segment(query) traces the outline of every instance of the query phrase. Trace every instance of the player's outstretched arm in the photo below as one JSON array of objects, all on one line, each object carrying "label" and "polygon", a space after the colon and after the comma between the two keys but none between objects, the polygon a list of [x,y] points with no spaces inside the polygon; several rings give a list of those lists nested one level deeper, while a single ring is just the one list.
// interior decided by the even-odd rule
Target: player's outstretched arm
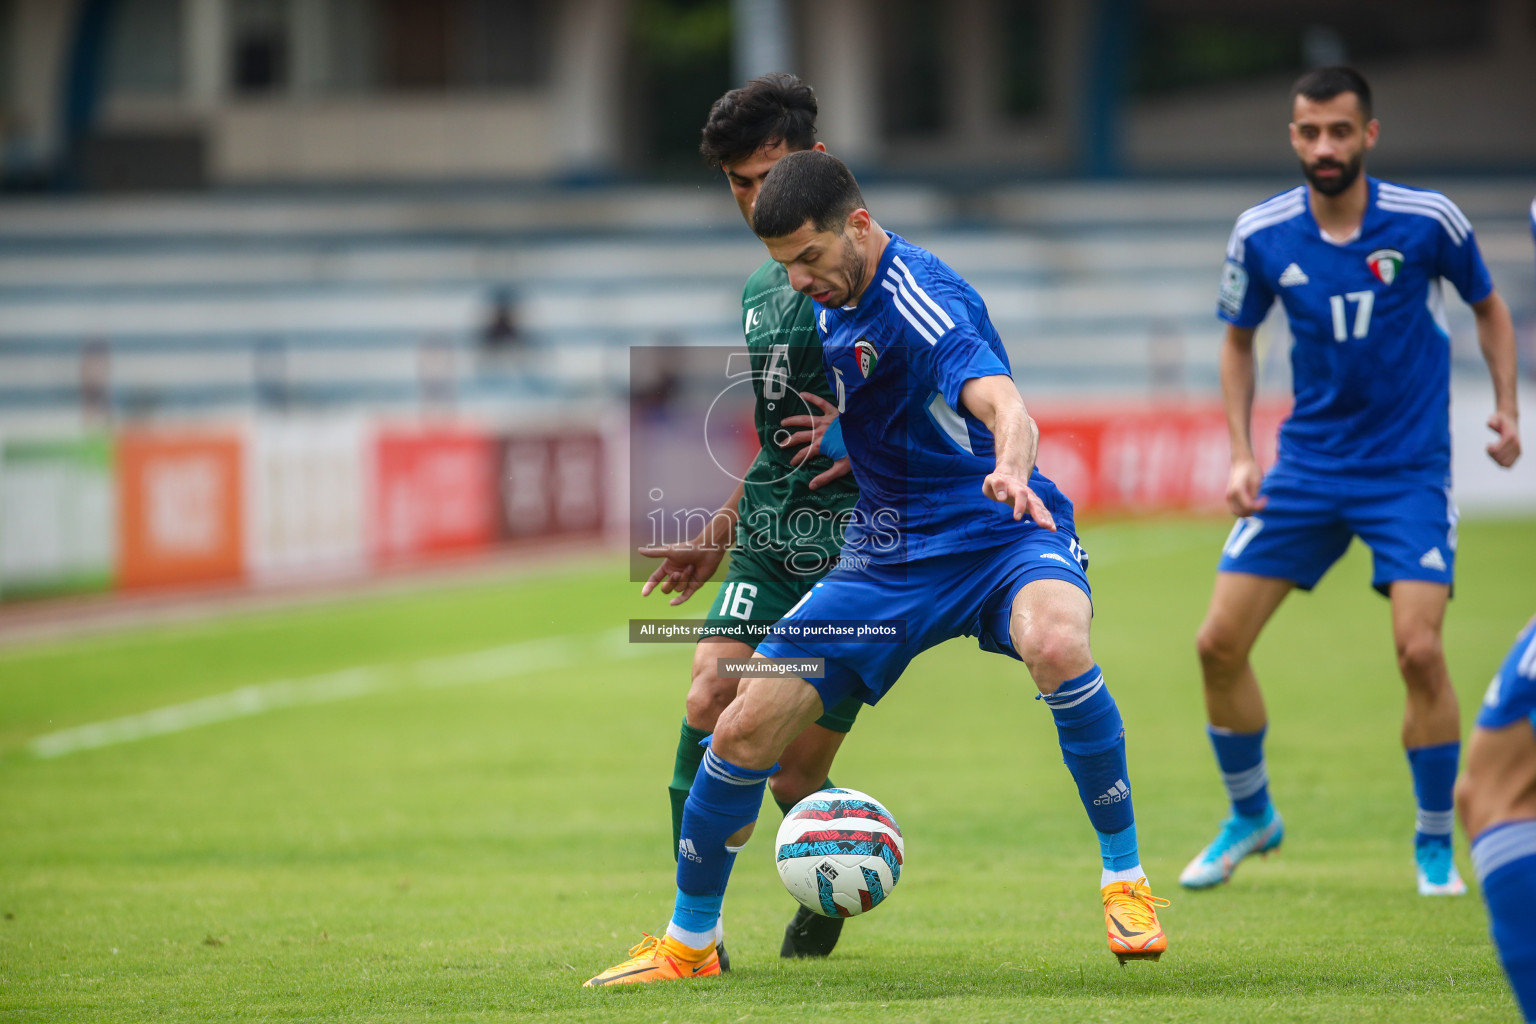
[{"label": "player's outstretched arm", "polygon": [[739,481],[729,499],[710,519],[698,535],[691,540],[677,544],[641,546],[638,550],[642,555],[663,560],[643,584],[641,594],[646,597],[659,586],[662,593],[676,593],[669,605],[681,605],[712,577],[733,541],[738,515],[738,507],[744,492],[744,481]]},{"label": "player's outstretched arm", "polygon": [[993,435],[996,448],[995,470],[983,480],[983,490],[987,497],[1012,507],[1014,520],[1018,520],[1027,514],[1039,526],[1055,531],[1056,525],[1050,511],[1028,485],[1036,458],[1039,434],[1037,425],[1029,415],[1012,379],[1001,374],[969,379],[961,388],[960,401],[969,412],[987,426]]},{"label": "player's outstretched arm", "polygon": [[786,427],[806,427],[790,435],[781,442],[781,447],[790,448],[800,445],[805,446],[790,459],[791,465],[798,467],[806,460],[818,454],[826,454],[833,459],[833,466],[812,478],[808,485],[810,490],[815,490],[828,483],[851,472],[851,463],[846,454],[838,454],[824,448],[823,441],[839,414],[836,407],[815,393],[807,391],[799,393],[802,399],[820,409],[820,414],[803,414],[786,417],[780,421]]},{"label": "player's outstretched arm", "polygon": [[1254,345],[1255,330],[1228,324],[1220,356],[1220,376],[1231,449],[1231,467],[1226,494],[1227,504],[1235,516],[1244,517],[1252,515],[1263,508],[1268,501],[1258,493],[1263,475],[1254,453],[1251,435],[1251,423],[1256,384]]},{"label": "player's outstretched arm", "polygon": [[1486,423],[1498,436],[1486,449],[1491,458],[1502,467],[1511,467],[1521,454],[1518,424],[1517,371],[1516,345],[1512,319],[1507,306],[1495,290],[1472,306],[1475,315],[1479,344],[1493,381],[1495,402],[1495,410]]}]

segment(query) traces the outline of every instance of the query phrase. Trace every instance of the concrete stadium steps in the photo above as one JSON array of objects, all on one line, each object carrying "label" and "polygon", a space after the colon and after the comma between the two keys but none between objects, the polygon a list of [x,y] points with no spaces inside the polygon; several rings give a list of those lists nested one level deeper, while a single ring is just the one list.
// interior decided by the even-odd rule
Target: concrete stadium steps
[{"label": "concrete stadium steps", "polygon": [[[1110,226],[1215,223],[1228,232],[1239,213],[1273,195],[1302,183],[1297,175],[1268,179],[1115,183],[1067,183],[1003,187],[988,191],[990,213],[997,222],[1043,229],[1054,227],[1082,228],[1096,224]],[[1529,209],[1536,183],[1528,179],[1466,179],[1432,177],[1405,182],[1413,187],[1438,189],[1453,199],[1478,229],[1486,222],[1517,220]]]},{"label": "concrete stadium steps", "polygon": [[[658,188],[515,194],[245,197],[212,196],[157,200],[60,200],[0,203],[0,428],[77,413],[81,351],[89,343],[108,342],[115,405],[126,412],[236,414],[260,401],[278,364],[291,402],[375,409],[415,407],[430,387],[448,388],[459,404],[492,406],[543,397],[614,394],[623,384],[631,344],[737,344],[740,284],[762,258],[724,190]],[[1233,217],[1285,183],[1224,182],[1101,186],[1056,184],[955,193],[912,187],[871,187],[870,201],[884,225],[937,252],[982,291],[1023,381],[1036,388],[1145,390],[1156,381],[1203,389],[1215,386],[1214,282]],[[1473,220],[1498,284],[1526,323],[1536,320],[1526,183],[1472,182],[1445,186]],[[503,290],[513,297],[526,352],[489,360],[477,349],[494,297]],[[1466,311],[1451,302],[1458,359],[1477,359]]]},{"label": "concrete stadium steps", "polygon": [[[257,196],[237,193],[171,198],[135,197],[7,201],[0,222],[0,245],[66,246],[74,241],[94,245],[102,239],[169,240],[237,237],[241,239],[430,236],[568,236],[576,232],[604,235],[739,230],[742,218],[722,183],[711,175],[706,185],[543,190],[533,189],[444,188],[427,190],[364,190],[359,194],[325,191]],[[937,190],[920,186],[877,186],[866,191],[885,214],[908,224],[944,223],[955,219],[955,201]]]},{"label": "concrete stadium steps", "polygon": [[[142,197],[11,199],[0,202],[0,248],[24,244],[62,248],[77,242],[93,249],[108,240],[263,239],[328,238],[569,236],[579,234],[654,236],[658,232],[739,231],[740,214],[713,174],[696,185],[552,189],[470,186],[465,188],[329,190],[266,194],[233,192],[170,198]],[[904,232],[959,223],[1038,230],[1209,223],[1226,232],[1241,211],[1299,182],[1290,172],[1274,178],[1116,182],[1031,182],[958,188],[867,182],[863,190],[879,221]],[[1529,179],[1428,178],[1412,184],[1446,191],[1474,222],[1522,219],[1536,190]]]},{"label": "concrete stadium steps", "polygon": [[[758,264],[760,252],[740,231],[721,238],[676,237],[651,240],[616,238],[551,241],[416,241],[408,239],[336,240],[321,244],[288,239],[263,245],[258,253],[234,239],[169,245],[105,243],[85,253],[12,251],[0,241],[0,301],[51,296],[133,294],[149,289],[185,293],[202,288],[292,288],[344,284],[540,285],[573,282],[643,286],[647,281],[672,279],[738,282]],[[946,260],[967,273],[1048,275],[1184,269],[1210,274],[1213,246],[1218,260],[1231,224],[1149,228],[1133,225],[1055,236],[1006,227],[896,228],[912,240],[939,249]],[[1479,242],[1489,261],[1519,261],[1529,256],[1530,234],[1518,214],[1478,224]]]}]

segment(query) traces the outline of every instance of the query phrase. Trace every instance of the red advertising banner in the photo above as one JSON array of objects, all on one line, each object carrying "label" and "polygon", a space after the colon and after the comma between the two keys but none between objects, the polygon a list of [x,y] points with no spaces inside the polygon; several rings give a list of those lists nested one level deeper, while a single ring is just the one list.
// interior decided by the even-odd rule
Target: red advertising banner
[{"label": "red advertising banner", "polygon": [[509,540],[553,536],[597,535],[602,530],[607,497],[603,438],[595,433],[557,436],[512,436],[501,439],[499,452],[500,488],[499,522],[502,537]]},{"label": "red advertising banner", "polygon": [[442,554],[471,551],[490,545],[498,538],[496,442],[488,435],[472,428],[447,427],[380,432],[375,442],[374,533],[376,558],[385,563]]},{"label": "red advertising banner", "polygon": [[127,433],[119,436],[117,452],[119,499],[119,581],[125,589],[238,580],[243,576],[242,539],[243,491],[241,442],[238,437],[143,433]]},{"label": "red advertising banner", "polygon": [[[1041,431],[1038,461],[1042,471],[1059,485],[1079,510],[1136,512],[1179,510],[1219,510],[1225,507],[1224,497],[1230,463],[1230,450],[1224,410],[1218,401],[1185,404],[1135,403],[1113,406],[1071,407],[1031,406],[1030,411]],[[1253,441],[1261,465],[1268,467],[1275,459],[1278,428],[1290,409],[1287,403],[1266,402],[1256,405],[1253,418]]]}]

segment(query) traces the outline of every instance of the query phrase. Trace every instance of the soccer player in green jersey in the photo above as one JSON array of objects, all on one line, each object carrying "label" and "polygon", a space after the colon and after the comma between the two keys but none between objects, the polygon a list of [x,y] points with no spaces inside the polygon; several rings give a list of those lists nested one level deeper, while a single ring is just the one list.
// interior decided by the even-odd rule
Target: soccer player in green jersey
[{"label": "soccer player in green jersey", "polygon": [[[742,295],[743,322],[756,396],[755,424],[761,448],[742,482],[696,537],[686,543],[642,548],[641,553],[663,560],[641,589],[644,596],[659,588],[680,605],[710,580],[734,541],[731,565],[706,619],[705,634],[695,648],[691,681],[670,787],[674,855],[678,855],[683,807],[719,715],[734,700],[739,680],[717,676],[718,659],[750,659],[762,632],[748,629],[749,624],[770,625],[785,615],[835,563],[842,543],[840,519],[859,496],[845,456],[834,460],[823,453],[823,427],[834,408],[823,365],[812,300],[791,288],[784,266],[767,259],[748,280]],[[793,75],[775,72],[725,94],[712,107],[702,133],[701,156],[723,172],[749,226],[758,190],[770,169],[788,152],[824,147],[815,140],[816,99],[812,90]],[[786,749],[769,787],[784,812],[809,794],[832,785],[826,774],[862,704],[851,697],[827,711]],[[782,957],[827,956],[837,941],[843,920],[821,917],[801,907],[786,929]],[[723,946],[718,946],[722,969],[729,969]]]}]

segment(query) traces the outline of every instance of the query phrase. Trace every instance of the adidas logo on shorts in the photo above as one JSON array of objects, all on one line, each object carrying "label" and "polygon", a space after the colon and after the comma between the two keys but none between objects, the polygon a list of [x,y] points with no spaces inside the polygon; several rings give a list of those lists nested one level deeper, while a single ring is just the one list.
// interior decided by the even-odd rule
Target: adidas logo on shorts
[{"label": "adidas logo on shorts", "polygon": [[1419,559],[1419,566],[1441,572],[1446,570],[1447,566],[1443,556],[1438,547],[1433,547]]}]

